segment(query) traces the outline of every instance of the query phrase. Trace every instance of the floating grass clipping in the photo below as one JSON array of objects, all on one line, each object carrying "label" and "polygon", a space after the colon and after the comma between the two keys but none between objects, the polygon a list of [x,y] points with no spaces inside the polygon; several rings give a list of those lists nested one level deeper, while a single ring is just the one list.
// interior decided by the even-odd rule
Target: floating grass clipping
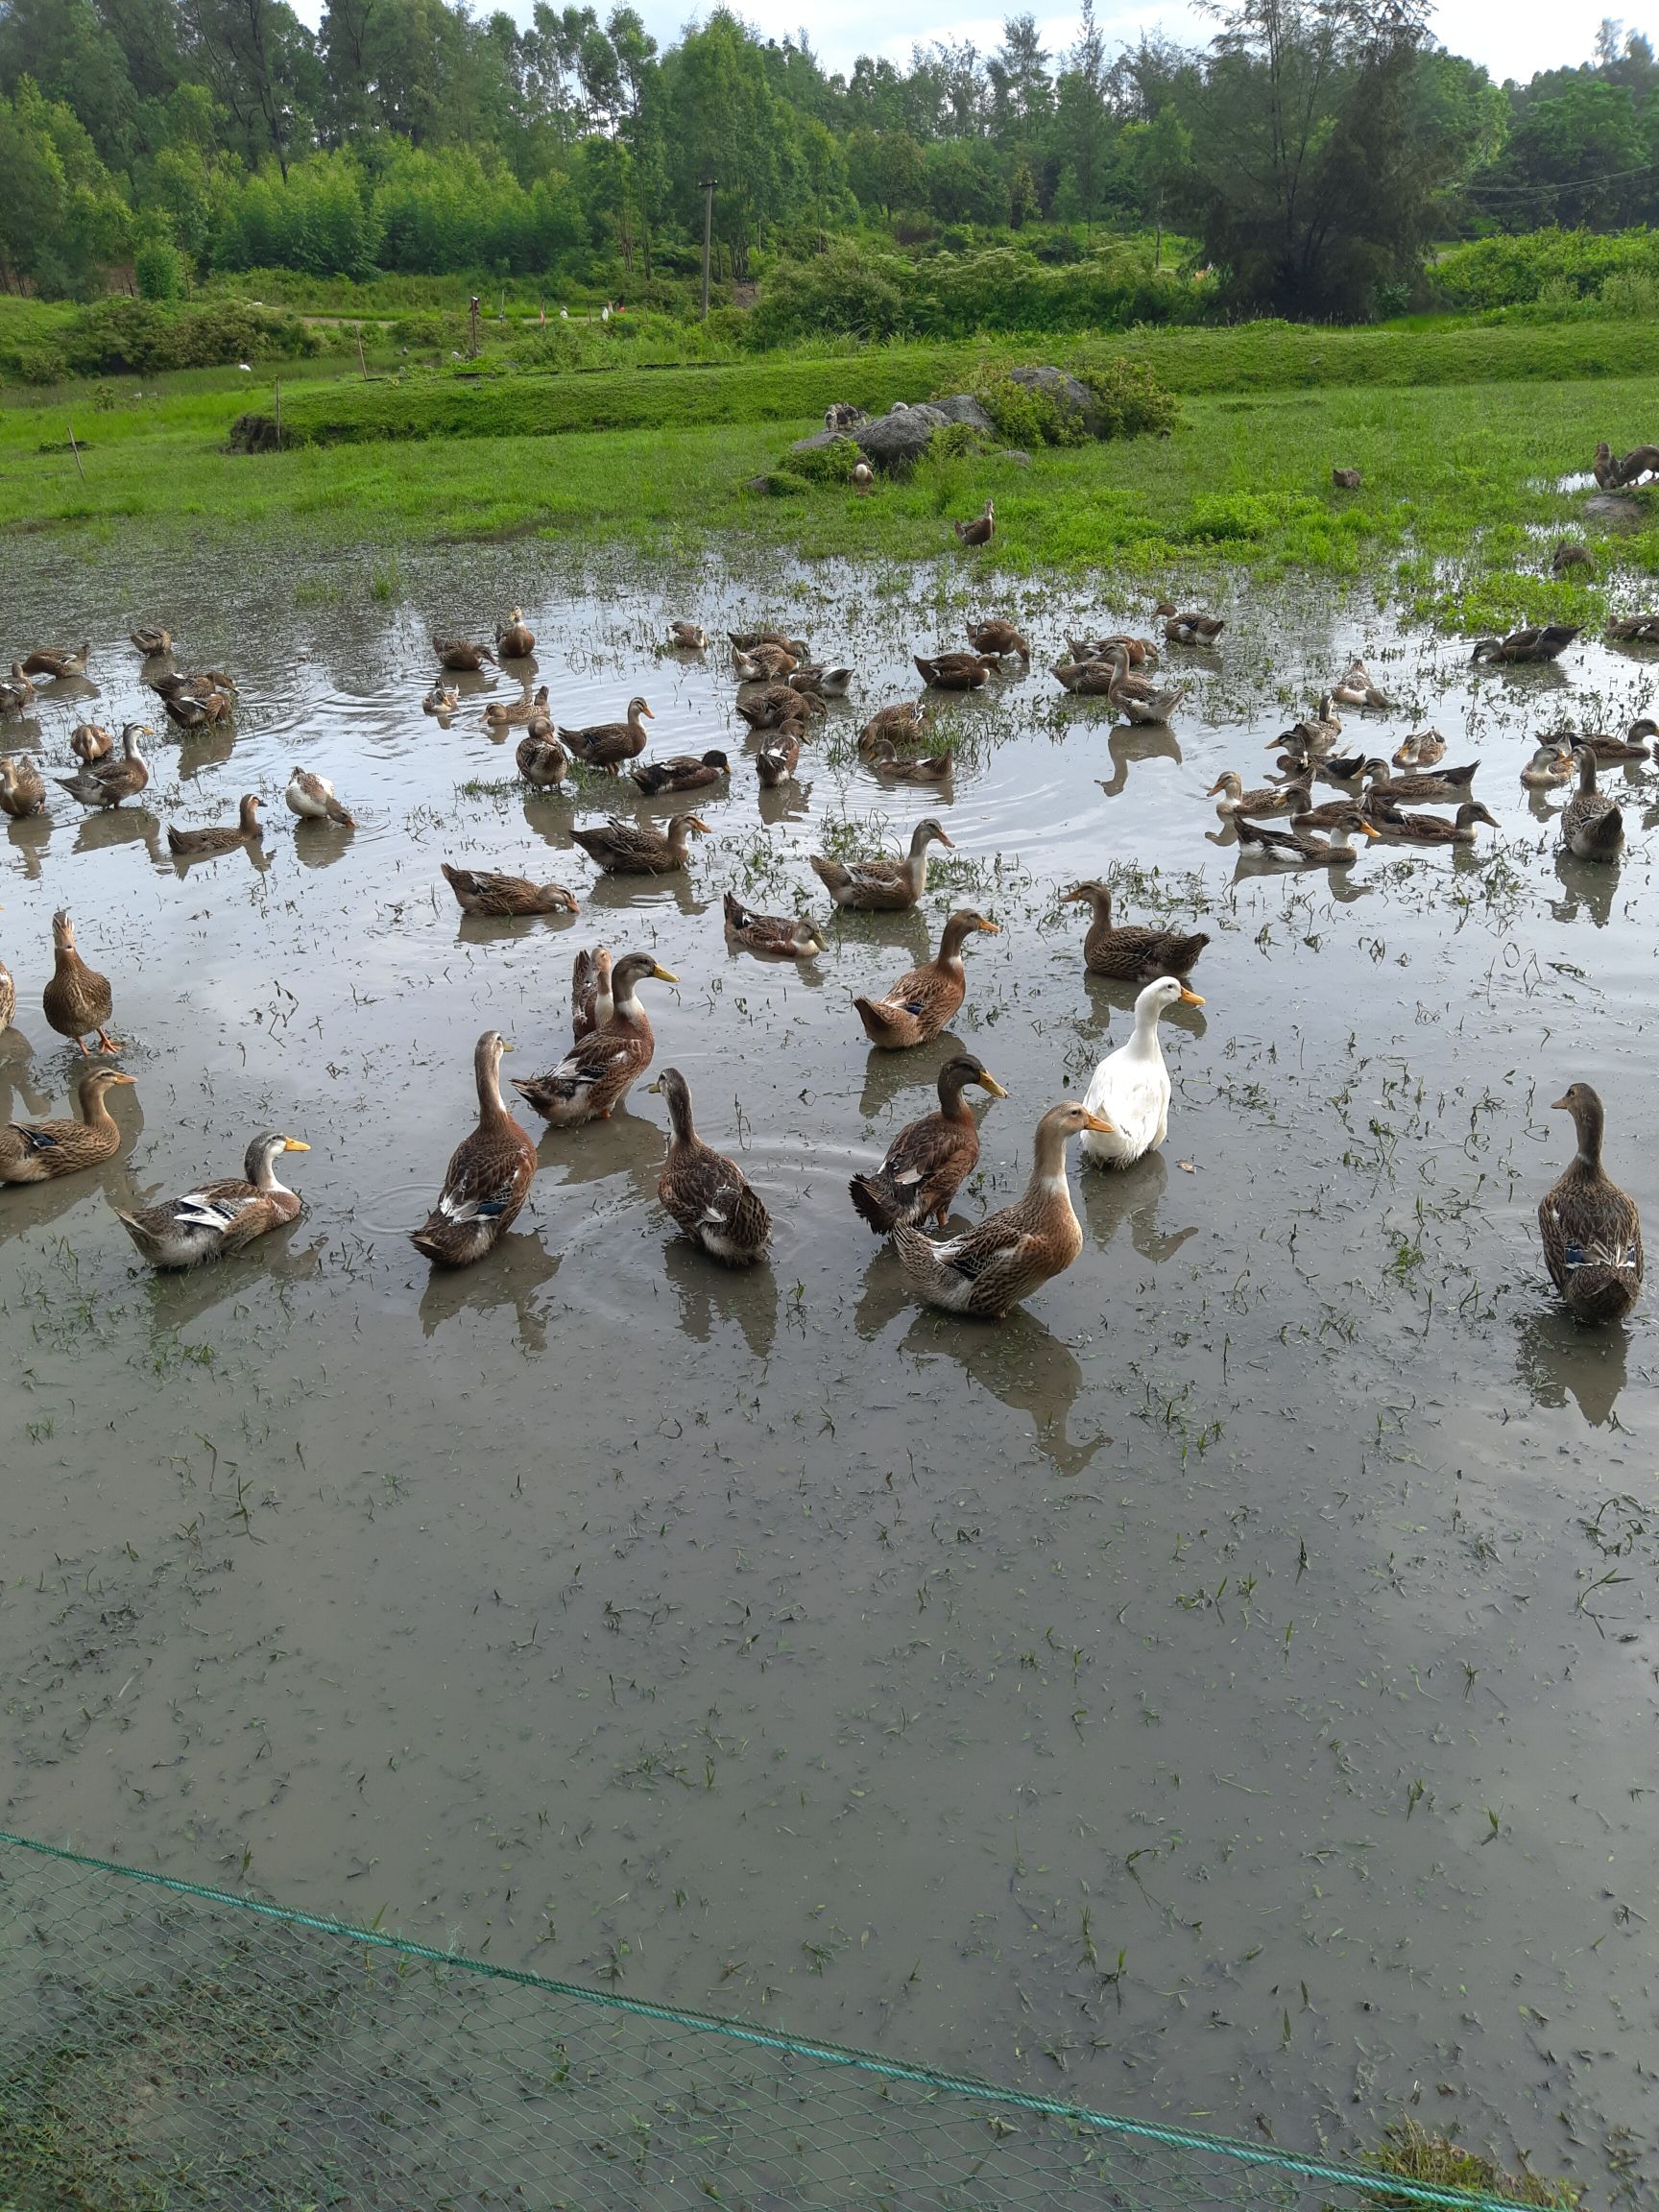
[{"label": "floating grass clipping", "polygon": [[[1387,2128],[1382,2146],[1365,2154],[1362,2164],[1379,2172],[1414,2183],[1457,2189],[1559,2212],[1575,2212],[1583,2202],[1582,2192],[1571,2182],[1542,2178],[1525,2171],[1518,2175],[1507,2173],[1490,2156],[1475,2152],[1407,2118]],[[1371,2200],[1373,2212],[1412,2212],[1413,2199],[1386,2193]],[[1321,2212],[1338,2212],[1336,2207],[1326,2205]]]}]

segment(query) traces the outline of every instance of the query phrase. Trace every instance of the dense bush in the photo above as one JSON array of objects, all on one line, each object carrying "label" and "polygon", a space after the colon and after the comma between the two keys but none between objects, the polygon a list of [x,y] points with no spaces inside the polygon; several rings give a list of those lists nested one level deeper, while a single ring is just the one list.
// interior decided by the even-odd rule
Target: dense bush
[{"label": "dense bush", "polygon": [[1582,229],[1547,228],[1523,235],[1492,237],[1454,247],[1441,253],[1427,272],[1426,290],[1434,305],[1475,311],[1538,303],[1599,302],[1610,292],[1607,303],[1617,313],[1620,291],[1634,279],[1659,280],[1659,231],[1645,228],[1600,235]]},{"label": "dense bush", "polygon": [[53,331],[49,339],[19,344],[6,366],[26,382],[45,385],[70,375],[152,374],[157,372],[311,354],[320,350],[318,339],[297,315],[225,303],[193,308],[174,308],[150,300],[110,298],[93,303]]}]

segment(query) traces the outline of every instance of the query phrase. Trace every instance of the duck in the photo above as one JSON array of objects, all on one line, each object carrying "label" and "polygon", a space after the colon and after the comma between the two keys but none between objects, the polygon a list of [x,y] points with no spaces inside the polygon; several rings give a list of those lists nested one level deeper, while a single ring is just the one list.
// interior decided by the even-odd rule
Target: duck
[{"label": "duck", "polygon": [[485,662],[495,663],[495,655],[489,646],[475,643],[466,638],[444,638],[434,636],[430,642],[443,669],[455,673],[475,673],[481,670]]},{"label": "duck", "polygon": [[1158,688],[1151,685],[1144,680],[1131,675],[1127,657],[1120,646],[1112,657],[1113,680],[1108,694],[1119,713],[1131,723],[1143,726],[1166,724],[1187,694],[1190,686],[1184,683]]},{"label": "duck", "polygon": [[792,674],[806,657],[796,652],[790,642],[778,638],[763,638],[748,649],[733,648],[733,668],[740,685],[781,680]]},{"label": "duck", "polygon": [[560,726],[556,733],[578,761],[614,773],[620,765],[643,753],[648,740],[642,722],[655,718],[646,701],[637,695],[629,701],[625,721],[571,729]]},{"label": "duck", "polygon": [[969,621],[966,625],[966,634],[973,651],[980,657],[1017,657],[1028,667],[1031,661],[1031,649],[1026,639],[1012,623],[1001,617],[989,617],[979,621]]},{"label": "duck", "polygon": [[0,756],[0,812],[14,820],[23,820],[43,813],[46,803],[46,786],[34,760],[27,755]]},{"label": "duck", "polygon": [[1079,1101],[1064,1101],[1048,1110],[1036,1126],[1031,1176],[1022,1198],[959,1237],[933,1242],[917,1227],[899,1221],[892,1230],[893,1244],[908,1289],[926,1303],[957,1314],[998,1319],[1076,1261],[1084,1238],[1072,1205],[1066,1176],[1065,1146],[1079,1132],[1104,1137],[1113,1133],[1108,1119]]},{"label": "duck", "polygon": [[706,651],[709,641],[707,633],[702,625],[686,620],[674,620],[669,623],[669,644],[675,649],[695,652]]},{"label": "duck", "polygon": [[473,917],[507,918],[579,913],[579,904],[569,890],[554,882],[538,883],[524,877],[468,869],[441,861],[441,870],[464,913]]},{"label": "duck", "polygon": [[1113,697],[1117,677],[1116,665],[1109,657],[1059,662],[1052,671],[1056,679],[1067,691],[1077,696]]},{"label": "duck", "polygon": [[574,839],[606,873],[661,875],[685,869],[690,836],[709,834],[709,827],[699,816],[686,812],[671,816],[664,831],[609,817],[603,825],[571,830]]},{"label": "duck", "polygon": [[829,948],[814,923],[806,917],[762,915],[745,907],[729,890],[723,900],[725,932],[729,941],[761,955],[798,960],[813,957]]},{"label": "duck", "polygon": [[1382,835],[1392,840],[1428,845],[1475,844],[1479,824],[1498,829],[1501,825],[1482,804],[1470,801],[1459,805],[1453,820],[1431,814],[1389,811],[1373,815],[1370,819]]},{"label": "duck", "polygon": [[778,646],[782,648],[798,661],[808,661],[811,657],[809,646],[803,640],[790,637],[780,630],[769,628],[756,628],[742,631],[728,631],[727,636],[733,654],[753,652],[763,646]]},{"label": "duck", "polygon": [[1574,749],[1586,749],[1593,752],[1599,765],[1609,765],[1625,761],[1648,759],[1652,747],[1652,740],[1659,736],[1659,725],[1651,717],[1642,716],[1631,721],[1623,738],[1606,733],[1590,733],[1575,736],[1563,733]]},{"label": "duck", "polygon": [[1445,739],[1436,729],[1431,728],[1407,735],[1392,756],[1392,766],[1416,771],[1432,769],[1444,759],[1447,748]]},{"label": "duck", "polygon": [[892,781],[926,782],[942,782],[950,781],[953,774],[954,750],[949,747],[941,754],[920,757],[900,757],[890,740],[882,740],[866,755],[869,765],[878,776]]},{"label": "duck", "polygon": [[659,1197],[684,1236],[713,1259],[729,1265],[750,1265],[761,1259],[773,1230],[769,1213],[736,1164],[706,1143],[695,1131],[688,1085],[679,1069],[665,1068],[649,1090],[664,1098],[670,1120],[670,1140],[658,1186]]},{"label": "duck", "polygon": [[1574,1082],[1551,1106],[1572,1116],[1577,1140],[1574,1159],[1541,1200],[1537,1217],[1550,1278],[1575,1318],[1591,1325],[1620,1320],[1633,1309],[1643,1287],[1644,1255],[1637,1204],[1606,1174],[1602,1162],[1605,1113],[1599,1094],[1587,1083]]},{"label": "duck", "polygon": [[1564,541],[1557,543],[1553,550],[1551,565],[1552,577],[1559,579],[1572,573],[1588,573],[1594,566],[1593,555],[1588,547],[1580,542]]},{"label": "duck", "polygon": [[553,733],[540,733],[533,731],[519,740],[515,757],[519,776],[537,789],[550,789],[563,782],[568,776],[571,764],[570,755]]},{"label": "duck", "polygon": [[995,513],[993,500],[988,497],[981,515],[967,520],[957,519],[951,523],[955,536],[963,544],[973,547],[982,546],[990,542],[995,534]]},{"label": "duck", "polygon": [[182,730],[193,731],[207,727],[215,727],[229,716],[234,703],[230,692],[214,688],[202,697],[186,690],[163,696],[163,709],[169,720]]},{"label": "duck", "polygon": [[962,1051],[947,1062],[937,1076],[938,1109],[903,1126],[889,1145],[879,1168],[875,1173],[851,1177],[849,1190],[854,1209],[876,1234],[886,1236],[899,1224],[917,1225],[931,1217],[943,1229],[958,1190],[978,1162],[979,1129],[963,1094],[971,1085],[982,1089],[993,1098],[1005,1099],[1009,1095],[974,1054]]},{"label": "duck", "polygon": [[922,739],[932,726],[932,709],[926,700],[920,700],[890,705],[877,710],[859,732],[857,742],[859,753],[869,753],[884,740],[895,744]]},{"label": "duck", "polygon": [[122,756],[83,764],[74,778],[56,778],[59,786],[89,810],[116,807],[147,787],[150,781],[150,770],[139,750],[139,738],[154,734],[150,726],[129,722],[122,731]]},{"label": "duck", "polygon": [[1134,1009],[1134,1028],[1128,1042],[1099,1062],[1084,1096],[1087,1109],[1107,1120],[1108,1129],[1084,1133],[1083,1153],[1094,1165],[1125,1167],[1166,1142],[1171,1086],[1159,1037],[1159,1018],[1177,1002],[1201,1007],[1206,1001],[1175,976],[1164,976],[1149,983],[1139,993]]},{"label": "duck", "polygon": [[181,830],[170,824],[166,832],[169,851],[175,858],[189,859],[218,856],[239,848],[262,843],[263,831],[258,817],[260,802],[256,794],[246,794],[240,799],[238,821],[234,826],[218,826],[198,830]]},{"label": "duck", "polygon": [[1236,825],[1241,851],[1275,857],[1286,857],[1299,866],[1349,866],[1359,857],[1352,839],[1358,834],[1373,841],[1380,834],[1357,806],[1350,805],[1332,814],[1322,832],[1313,813],[1293,814],[1288,833],[1270,830],[1239,818]]},{"label": "duck", "polygon": [[536,636],[524,622],[521,609],[515,607],[510,610],[508,622],[496,632],[496,654],[499,660],[527,658],[535,652]]},{"label": "duck", "polygon": [[809,864],[837,906],[849,910],[900,910],[915,906],[926,886],[928,846],[936,841],[951,849],[953,842],[936,819],[927,816],[915,826],[907,856],[901,858],[880,857],[848,864],[816,854],[809,855]]},{"label": "duck", "polygon": [[141,626],[130,634],[130,642],[143,659],[160,658],[171,653],[174,641],[170,630],[160,626],[148,627]]},{"label": "duck", "polygon": [[1392,704],[1372,678],[1362,659],[1355,657],[1332,689],[1329,697],[1338,704],[1358,709],[1388,709]]},{"label": "duck", "polygon": [[204,1182],[180,1197],[132,1213],[114,1211],[144,1260],[153,1267],[165,1270],[184,1269],[238,1252],[260,1237],[298,1218],[302,1201],[277,1179],[275,1161],[284,1154],[308,1152],[308,1142],[273,1131],[254,1136],[246,1152],[243,1176]]},{"label": "duck", "polygon": [[1367,803],[1374,799],[1385,806],[1405,802],[1460,803],[1468,798],[1479,765],[1478,761],[1426,773],[1394,778],[1388,763],[1378,757],[1364,762],[1361,773],[1367,782]]},{"label": "duck", "polygon": [[1179,611],[1173,602],[1161,601],[1153,609],[1154,619],[1163,619],[1165,637],[1169,643],[1191,646],[1213,646],[1226,626],[1225,620],[1199,610]]},{"label": "duck", "polygon": [[1140,982],[1166,975],[1186,979],[1211,940],[1209,932],[1184,933],[1143,926],[1112,924],[1112,889],[1100,879],[1085,879],[1061,894],[1061,902],[1088,903],[1092,918],[1082,948],[1086,971],[1119,981]]},{"label": "duck", "polygon": [[428,715],[443,717],[451,715],[458,711],[460,701],[459,691],[454,685],[438,683],[422,697],[421,710]]},{"label": "duck", "polygon": [[89,663],[90,644],[84,641],[79,648],[38,648],[29,654],[21,662],[21,673],[28,677],[55,681],[84,677]]},{"label": "duck", "polygon": [[515,1080],[514,1087],[553,1127],[568,1127],[609,1118],[652,1060],[655,1042],[651,1024],[637,995],[637,985],[648,976],[673,984],[679,978],[645,952],[634,952],[615,962],[612,974],[612,1017],[576,1041],[564,1059],[541,1077]]},{"label": "duck", "polygon": [[700,757],[685,755],[670,757],[647,763],[630,771],[633,781],[647,796],[683,792],[709,787],[730,777],[730,762],[727,755],[721,750],[710,750]]},{"label": "duck", "polygon": [[53,919],[55,968],[42,992],[42,1008],[48,1023],[58,1034],[74,1041],[84,1056],[88,1056],[84,1041],[86,1034],[96,1032],[100,1051],[113,1054],[121,1049],[121,1041],[108,1036],[108,1027],[112,1012],[112,992],[108,978],[89,968],[78,952],[73,923],[66,909],[59,909]]},{"label": "duck", "polygon": [[1569,740],[1545,740],[1538,746],[1531,761],[1520,771],[1520,781],[1526,788],[1537,790],[1549,789],[1573,780],[1575,774],[1574,748]]},{"label": "duck", "polygon": [[950,913],[944,926],[938,953],[933,960],[906,973],[878,999],[857,996],[852,1002],[872,1044],[879,1049],[906,1049],[926,1043],[945,1029],[964,1002],[966,987],[962,951],[967,938],[975,933],[999,934],[998,926],[966,907]]},{"label": "duck", "polygon": [[325,821],[340,827],[355,829],[354,818],[337,797],[334,784],[327,779],[296,763],[284,792],[285,802],[290,811],[301,821]]},{"label": "duck", "polygon": [[572,963],[571,1010],[573,1042],[577,1043],[611,1021],[614,1010],[612,956],[608,948],[600,945],[577,950]]},{"label": "duck", "polygon": [[1331,756],[1345,725],[1334,710],[1333,693],[1326,692],[1320,695],[1316,709],[1266,743],[1270,747],[1281,744],[1304,756],[1323,760]]},{"label": "duck", "polygon": [[233,680],[223,670],[209,669],[199,672],[170,670],[146,673],[144,680],[150,688],[163,700],[188,698],[204,703],[217,694],[235,695],[237,687]]},{"label": "duck", "polygon": [[499,732],[511,727],[533,724],[539,715],[546,718],[549,697],[548,685],[541,685],[533,698],[527,695],[517,702],[490,700],[483,709],[484,724],[490,730]]},{"label": "duck", "polygon": [[854,675],[854,669],[848,664],[816,663],[793,669],[785,680],[791,689],[804,694],[814,694],[825,699],[845,697],[851,689]]},{"label": "duck", "polygon": [[1345,490],[1359,490],[1362,481],[1361,472],[1358,468],[1344,466],[1334,466],[1332,469],[1332,478],[1334,488]]},{"label": "duck", "polygon": [[1636,642],[1650,643],[1659,642],[1659,613],[1648,612],[1610,619],[1606,635],[1609,642]]},{"label": "duck", "polygon": [[936,689],[962,692],[983,687],[995,670],[992,660],[974,653],[949,651],[933,657],[913,656],[914,664],[926,685]]},{"label": "duck", "polygon": [[16,1006],[16,988],[14,979],[3,960],[0,960],[0,1035],[11,1026]]},{"label": "duck", "polygon": [[1140,638],[1119,633],[1087,638],[1068,637],[1067,646],[1072,661],[1084,663],[1095,661],[1110,661],[1118,649],[1122,650],[1133,672],[1159,666],[1159,654],[1155,642],[1149,638]]},{"label": "duck", "polygon": [[1614,799],[1599,790],[1597,781],[1598,765],[1594,751],[1581,747],[1577,749],[1578,788],[1562,811],[1560,825],[1561,842],[1574,856],[1588,861],[1610,861],[1618,856],[1623,843],[1623,817]]},{"label": "duck", "polygon": [[94,722],[86,721],[77,725],[71,733],[68,742],[71,754],[85,765],[90,765],[110,756],[114,752],[115,739],[108,729]]},{"label": "duck", "polygon": [[25,672],[21,663],[13,661],[9,678],[0,678],[0,712],[21,712],[36,696],[36,685]]},{"label": "duck", "polygon": [[788,684],[771,684],[734,702],[736,712],[754,733],[762,733],[781,729],[802,728],[813,715],[825,713],[824,701],[812,693],[796,691]]},{"label": "duck", "polygon": [[500,1090],[499,1070],[502,1056],[513,1048],[492,1029],[478,1039],[473,1056],[478,1108],[478,1124],[454,1150],[446,1166],[439,1200],[424,1223],[411,1234],[411,1242],[422,1256],[440,1267],[461,1267],[476,1263],[492,1252],[522,1209],[539,1164],[532,1139],[507,1108]]},{"label": "duck", "polygon": [[77,1087],[78,1118],[0,1125],[0,1184],[30,1184],[49,1181],[100,1165],[113,1157],[120,1145],[122,1132],[108,1111],[106,1094],[111,1087],[133,1085],[135,1077],[100,1065],[84,1071]]},{"label": "duck", "polygon": [[1476,640],[1472,655],[1473,661],[1521,664],[1552,661],[1560,657],[1580,634],[1582,625],[1552,624],[1519,629],[1503,637],[1486,637]]},{"label": "duck", "polygon": [[875,486],[875,473],[869,462],[861,458],[853,465],[850,481],[856,496],[865,497],[872,495]]},{"label": "duck", "polygon": [[777,788],[792,778],[800,761],[802,747],[798,728],[791,726],[783,730],[755,756],[755,765],[759,783],[764,788]]},{"label": "duck", "polygon": [[1310,783],[1306,773],[1282,784],[1246,790],[1237,771],[1225,770],[1204,796],[1216,799],[1216,815],[1225,823],[1240,815],[1273,817],[1304,810],[1310,805]]}]

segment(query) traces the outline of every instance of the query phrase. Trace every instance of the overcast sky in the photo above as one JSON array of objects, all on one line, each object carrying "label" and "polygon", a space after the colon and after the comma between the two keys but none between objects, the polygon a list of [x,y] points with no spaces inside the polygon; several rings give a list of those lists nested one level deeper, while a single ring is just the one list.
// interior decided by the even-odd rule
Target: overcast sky
[{"label": "overcast sky", "polygon": [[[999,43],[1001,15],[971,13],[972,0],[849,0],[826,17],[802,0],[733,0],[735,11],[763,34],[780,37],[805,30],[822,62],[830,69],[846,69],[859,53],[877,52],[903,61],[913,42],[970,37],[987,51]],[[1593,4],[1581,16],[1548,0],[1442,0],[1431,26],[1444,45],[1485,65],[1497,81],[1588,59],[1602,8]],[[1097,0],[1097,15],[1111,47],[1137,39],[1143,30],[1158,29],[1182,43],[1200,43],[1214,27],[1184,0],[1146,6],[1140,0]],[[708,12],[684,0],[634,0],[649,29],[662,45],[674,39],[687,19]],[[1058,56],[1075,36],[1075,14],[1046,12],[1039,0],[1010,0],[1009,12],[1028,4],[1038,15],[1046,45]],[[528,17],[532,0],[472,0],[477,13],[502,4],[520,20]],[[320,18],[324,0],[294,0],[301,15],[314,25]],[[602,20],[613,0],[591,0]]]}]

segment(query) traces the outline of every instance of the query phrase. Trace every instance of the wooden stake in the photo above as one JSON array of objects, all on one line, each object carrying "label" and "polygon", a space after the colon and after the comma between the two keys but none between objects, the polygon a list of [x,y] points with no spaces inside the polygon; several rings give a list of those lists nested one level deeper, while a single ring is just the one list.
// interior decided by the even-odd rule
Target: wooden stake
[{"label": "wooden stake", "polygon": [[275,385],[276,412],[276,442],[277,449],[280,450],[281,443],[281,396],[280,379],[276,378]]},{"label": "wooden stake", "polygon": [[368,376],[363,342],[362,327],[360,322],[356,326],[356,338],[361,373],[366,381]]},{"label": "wooden stake", "polygon": [[84,483],[84,469],[71,424],[68,428],[69,441],[72,452],[75,458],[81,480]]}]

